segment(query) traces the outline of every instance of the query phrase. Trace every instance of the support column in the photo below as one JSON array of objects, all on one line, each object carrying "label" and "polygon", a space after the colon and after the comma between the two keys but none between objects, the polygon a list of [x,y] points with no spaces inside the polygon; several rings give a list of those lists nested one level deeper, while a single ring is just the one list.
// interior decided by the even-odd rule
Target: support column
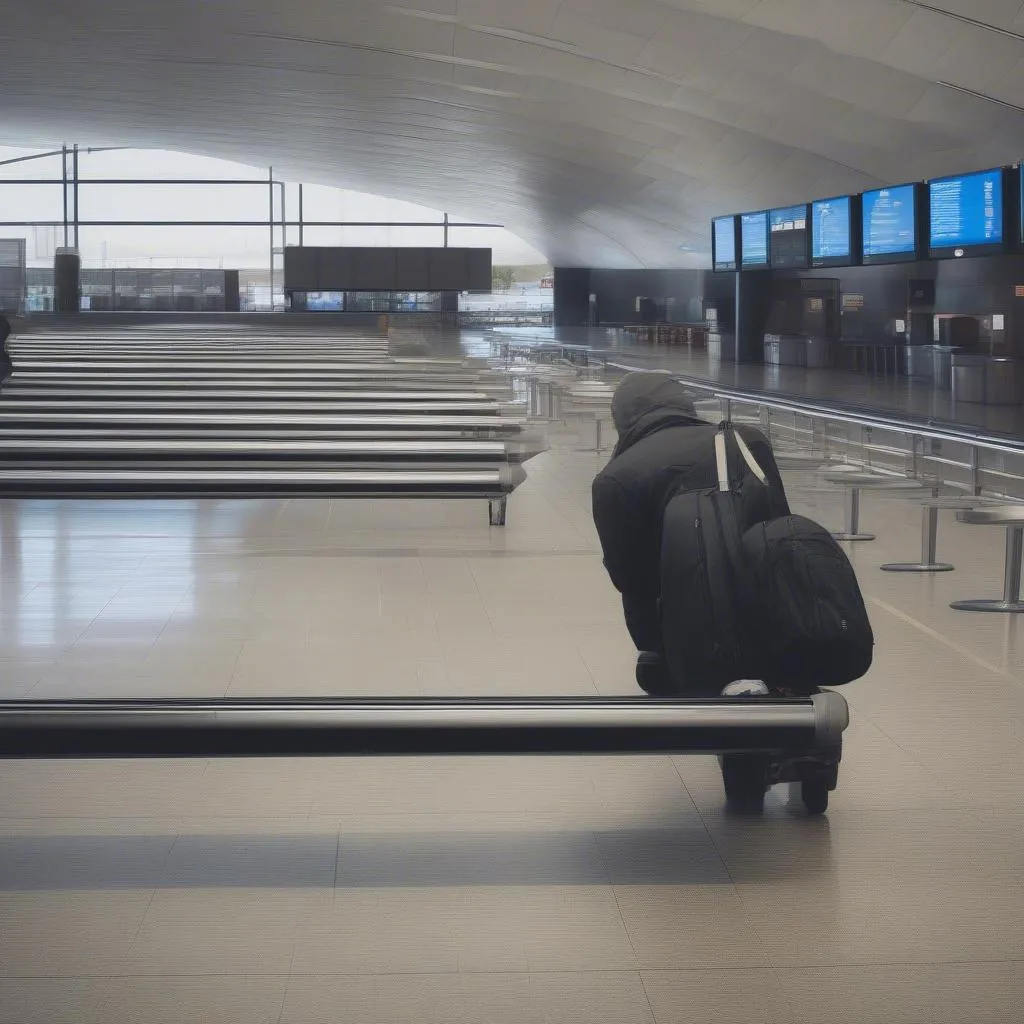
[{"label": "support column", "polygon": [[741,363],[764,363],[764,337],[772,307],[773,297],[774,275],[771,271],[745,271],[736,273],[735,321],[736,325],[736,362]]},{"label": "support column", "polygon": [[81,261],[79,251],[70,247],[61,247],[56,250],[54,266],[54,311],[58,313],[79,313],[81,306]]},{"label": "support column", "polygon": [[556,268],[554,270],[554,326],[559,327],[586,327],[590,317],[590,308],[591,272],[589,268]]}]

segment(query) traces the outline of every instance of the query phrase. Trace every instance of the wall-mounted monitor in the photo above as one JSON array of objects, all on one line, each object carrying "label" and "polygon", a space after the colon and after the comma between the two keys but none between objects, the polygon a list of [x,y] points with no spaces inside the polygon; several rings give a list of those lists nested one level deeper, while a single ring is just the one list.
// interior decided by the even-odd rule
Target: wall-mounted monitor
[{"label": "wall-mounted monitor", "polygon": [[713,270],[718,271],[734,271],[738,269],[738,251],[737,220],[736,216],[726,216],[713,219]]},{"label": "wall-mounted monitor", "polygon": [[856,260],[857,240],[859,236],[858,225],[855,216],[857,205],[857,197],[844,196],[820,200],[811,203],[811,267],[838,267],[852,265]]},{"label": "wall-mounted monitor", "polygon": [[740,219],[740,255],[741,269],[763,269],[769,267],[768,222],[767,210],[753,213],[741,214]]},{"label": "wall-mounted monitor", "polygon": [[775,209],[770,212],[770,264],[773,269],[800,269],[808,267],[809,259],[808,204],[801,204],[797,206]]},{"label": "wall-mounted monitor", "polygon": [[1003,168],[929,180],[929,254],[932,258],[961,257],[993,254],[1005,251],[1007,239],[1005,218],[1007,207],[1005,200],[1006,176]]},{"label": "wall-mounted monitor", "polygon": [[865,192],[862,196],[862,260],[865,265],[915,261],[920,257],[919,232],[921,188],[913,183]]}]

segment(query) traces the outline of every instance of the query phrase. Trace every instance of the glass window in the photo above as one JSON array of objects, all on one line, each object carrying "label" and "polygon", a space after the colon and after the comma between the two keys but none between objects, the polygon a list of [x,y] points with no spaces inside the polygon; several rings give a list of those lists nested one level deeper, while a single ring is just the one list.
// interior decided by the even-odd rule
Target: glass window
[{"label": "glass window", "polygon": [[[63,220],[63,209],[62,186],[49,184],[21,185],[6,183],[0,180],[0,222],[54,222]],[[8,230],[0,225],[0,235],[8,235]]]},{"label": "glass window", "polygon": [[303,241],[306,246],[398,247],[440,247],[443,243],[443,229],[439,226],[424,228],[383,227],[350,227],[346,228],[334,227],[305,227]]},{"label": "glass window", "polygon": [[195,269],[223,269],[268,268],[270,241],[268,230],[261,228],[220,227],[200,228],[179,228],[136,226],[127,227],[82,227],[80,233],[80,249],[85,263],[126,267],[150,266]]},{"label": "glass window", "polygon": [[137,185],[107,185],[82,182],[79,188],[79,218],[83,221],[130,221],[140,223],[151,221],[235,221],[269,223],[269,189],[265,186],[192,184],[186,185],[145,184]]}]

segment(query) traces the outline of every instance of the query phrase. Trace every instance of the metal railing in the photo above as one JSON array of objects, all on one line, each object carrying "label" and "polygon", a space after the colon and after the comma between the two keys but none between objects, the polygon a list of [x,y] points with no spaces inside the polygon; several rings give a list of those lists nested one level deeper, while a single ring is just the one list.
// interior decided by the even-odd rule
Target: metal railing
[{"label": "metal railing", "polygon": [[[951,423],[911,418],[898,414],[745,389],[676,373],[672,374],[692,392],[720,402],[722,419],[732,418],[742,407],[757,416],[766,434],[777,446],[822,455],[824,460],[844,461],[913,479],[928,480],[971,495],[1024,500],[1024,438],[978,430]],[[533,361],[573,363],[582,373],[596,364],[603,372],[623,373],[644,369],[621,361],[622,352],[595,350],[585,345],[551,341],[501,338],[500,346],[508,363],[522,357]]]}]

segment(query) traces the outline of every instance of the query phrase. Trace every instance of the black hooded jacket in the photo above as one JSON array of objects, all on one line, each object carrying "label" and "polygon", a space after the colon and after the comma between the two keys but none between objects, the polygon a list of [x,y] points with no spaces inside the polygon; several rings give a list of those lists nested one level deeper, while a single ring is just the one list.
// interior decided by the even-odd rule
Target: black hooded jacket
[{"label": "black hooded jacket", "polygon": [[[612,417],[620,437],[610,462],[595,478],[592,489],[593,514],[603,551],[604,563],[614,586],[623,596],[627,625],[639,650],[658,650],[661,646],[656,607],[660,591],[660,566],[663,514],[670,499],[681,491],[711,488],[717,485],[713,443],[718,427],[699,420],[693,403],[676,380],[662,372],[640,372],[627,375],[617,389],[612,402]],[[768,440],[757,429],[742,427],[737,429],[768,476],[773,493],[778,496],[777,515],[788,513],[783,484]]]}]

